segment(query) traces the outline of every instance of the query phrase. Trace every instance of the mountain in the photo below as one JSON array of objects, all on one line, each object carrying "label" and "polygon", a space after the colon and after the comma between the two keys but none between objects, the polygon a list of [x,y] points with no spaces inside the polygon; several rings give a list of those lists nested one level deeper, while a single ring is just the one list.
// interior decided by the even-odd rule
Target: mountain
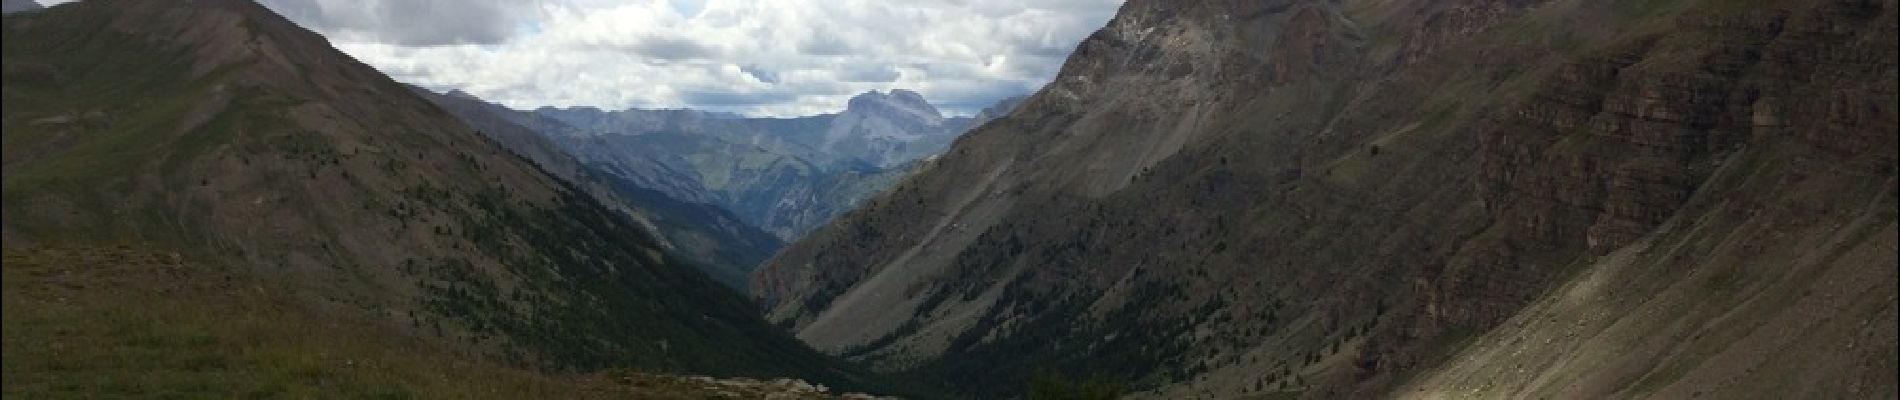
[{"label": "mountain", "polygon": [[1117,382],[1153,398],[1411,398],[1886,398],[1896,394],[1896,6],[1894,1],[1560,1],[1516,0],[1174,1],[1129,0],[1114,19],[1079,45],[1056,79],[1008,115],[964,135],[943,155],[897,186],[791,245],[753,273],[753,293],[775,321],[818,349],[952,387],[971,397],[1013,397],[1037,374]]},{"label": "mountain", "polygon": [[910,172],[918,160],[941,151],[962,132],[994,118],[992,113],[971,117],[945,117],[916,91],[900,90],[869,92],[853,97],[843,112],[796,118],[747,118],[735,115],[694,110],[640,110],[604,111],[593,107],[543,108],[529,112],[509,111],[494,104],[488,109],[522,126],[541,133],[585,163],[634,183],[685,201],[712,204],[730,210],[742,220],[784,239],[796,238],[891,185]]},{"label": "mountain", "polygon": [[1015,96],[1001,100],[996,104],[984,109],[964,122],[966,129],[974,129],[988,122],[1005,116],[1012,112],[1025,101],[1028,99],[1028,96]]},{"label": "mountain", "polygon": [[970,125],[970,118],[948,118],[914,91],[898,89],[887,93],[874,91],[855,96],[847,102],[847,108],[839,113],[793,118],[745,118],[735,115],[693,110],[647,110],[633,109],[609,112],[589,107],[560,109],[543,107],[535,112],[567,123],[581,130],[575,133],[584,136],[632,136],[663,133],[692,134],[712,137],[726,142],[760,147],[772,152],[794,156],[830,168],[837,166],[864,166],[890,168],[938,151]]},{"label": "mountain", "polygon": [[[283,385],[261,385],[253,396],[331,393],[332,370],[387,367],[331,357],[359,351],[330,348],[323,343],[355,343],[351,332],[399,332],[402,338],[360,338],[365,354],[394,358],[375,343],[435,354],[466,354],[522,372],[586,372],[614,368],[727,376],[802,377],[841,387],[866,387],[872,378],[813,351],[759,319],[752,304],[671,253],[642,226],[512,152],[379,72],[335,50],[322,38],[247,0],[89,0],[4,19],[4,84],[0,86],[0,126],[4,126],[4,185],[0,233],[10,258],[7,263],[7,391],[29,390],[25,382],[46,382],[79,398],[140,389],[123,383],[77,384],[107,376],[61,366],[60,354],[71,335],[103,333],[106,347],[123,350],[96,367],[154,379],[204,377],[180,390],[220,390],[239,385],[216,377],[278,364],[213,359],[223,355],[287,360]],[[152,286],[113,297],[111,275],[94,270],[122,264],[129,272],[200,278],[150,280]],[[73,315],[21,314],[77,298],[136,305],[147,295],[164,300],[148,309],[85,303]],[[403,377],[379,380],[393,392],[426,386]],[[408,371],[388,376],[427,376],[439,371]],[[260,332],[287,332],[305,336],[281,339]],[[170,346],[174,353],[144,352],[138,349]],[[41,358],[14,357],[30,346]],[[163,354],[201,354],[205,357],[174,359]]]},{"label": "mountain", "polygon": [[844,111],[832,118],[820,141],[807,144],[826,154],[841,155],[846,159],[880,168],[890,168],[935,153],[944,147],[960,133],[961,121],[947,119],[918,93],[899,89],[886,93],[874,91],[858,95],[849,100]]},{"label": "mountain", "polygon": [[[626,167],[584,165],[538,131],[522,126],[526,124],[556,131],[572,130],[561,122],[511,110],[460,92],[440,94],[411,86],[411,91],[449,112],[506,148],[527,158],[543,169],[593,196],[601,203],[631,216],[655,235],[667,249],[685,256],[714,278],[743,291],[749,271],[784,244],[778,238],[757,228],[722,208],[705,203],[677,199],[651,187],[658,182],[693,183],[677,175],[654,178],[630,173]],[[666,171],[662,169],[641,169],[645,171]]]},{"label": "mountain", "polygon": [[36,11],[44,8],[34,0],[4,0],[0,2],[0,13],[9,14],[26,11]]}]

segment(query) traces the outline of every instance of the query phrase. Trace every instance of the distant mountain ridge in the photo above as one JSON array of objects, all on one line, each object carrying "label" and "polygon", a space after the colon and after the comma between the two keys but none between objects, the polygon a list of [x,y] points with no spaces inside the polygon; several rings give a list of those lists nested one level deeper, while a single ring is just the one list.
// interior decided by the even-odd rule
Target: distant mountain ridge
[{"label": "distant mountain ridge", "polygon": [[872,91],[855,96],[847,102],[847,108],[837,113],[788,118],[747,118],[731,114],[685,109],[604,111],[594,107],[538,108],[533,113],[559,120],[579,130],[560,133],[566,136],[631,136],[657,134],[691,134],[708,136],[736,144],[747,144],[807,160],[827,168],[849,165],[891,168],[940,150],[958,134],[983,122],[972,117],[946,117],[917,92],[899,89],[888,92]]},{"label": "distant mountain ridge", "polygon": [[523,125],[532,125],[552,130],[572,129],[558,121],[514,111],[459,92],[440,94],[417,87],[411,87],[411,91],[445,109],[482,133],[598,199],[604,204],[627,214],[656,234],[666,247],[687,257],[713,277],[731,286],[743,287],[750,269],[775,252],[783,243],[777,238],[743,221],[728,211],[700,199],[679,199],[653,188],[665,182],[689,182],[678,178],[654,178],[627,172],[623,169],[603,170],[604,166],[583,164],[569,155],[549,138]]},{"label": "distant mountain ridge", "polygon": [[[540,132],[583,163],[677,199],[716,205],[736,213],[741,219],[780,238],[796,238],[906,176],[924,158],[942,151],[962,132],[996,117],[1006,107],[998,106],[972,117],[946,117],[917,92],[899,89],[887,92],[871,91],[853,97],[842,112],[794,118],[748,118],[732,114],[685,109],[604,111],[594,107],[542,108],[531,111],[515,111],[490,103],[488,109],[519,125]],[[447,97],[476,99],[467,93],[452,90]]]},{"label": "distant mountain ridge", "polygon": [[45,8],[34,0],[0,0],[0,13],[9,14],[26,11],[35,11]]}]

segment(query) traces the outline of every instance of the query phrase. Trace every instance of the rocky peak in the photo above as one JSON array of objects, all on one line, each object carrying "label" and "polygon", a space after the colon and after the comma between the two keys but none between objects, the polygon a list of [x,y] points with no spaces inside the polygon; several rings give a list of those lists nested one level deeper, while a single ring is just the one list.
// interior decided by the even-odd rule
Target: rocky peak
[{"label": "rocky peak", "polygon": [[890,98],[901,103],[912,107],[934,109],[932,105],[917,92],[905,89],[893,89],[890,94]]},{"label": "rocky peak", "polygon": [[858,114],[868,116],[876,116],[928,126],[940,125],[944,119],[940,111],[916,92],[903,89],[895,89],[888,93],[872,91],[855,96],[849,101],[844,114]]}]

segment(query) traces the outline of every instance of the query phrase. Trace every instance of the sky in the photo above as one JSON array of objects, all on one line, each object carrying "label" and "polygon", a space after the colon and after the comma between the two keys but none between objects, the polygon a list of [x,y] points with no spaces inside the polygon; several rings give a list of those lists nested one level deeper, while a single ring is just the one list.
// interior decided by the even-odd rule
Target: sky
[{"label": "sky", "polygon": [[259,0],[278,13],[329,38],[335,47],[403,82],[440,90],[459,89],[514,108],[590,106],[606,109],[645,108],[690,108],[764,116],[798,116],[839,111],[853,95],[872,90],[912,89],[951,115],[968,115],[1007,97],[1031,93],[1049,81],[1078,42],[1110,19],[1123,0]]}]

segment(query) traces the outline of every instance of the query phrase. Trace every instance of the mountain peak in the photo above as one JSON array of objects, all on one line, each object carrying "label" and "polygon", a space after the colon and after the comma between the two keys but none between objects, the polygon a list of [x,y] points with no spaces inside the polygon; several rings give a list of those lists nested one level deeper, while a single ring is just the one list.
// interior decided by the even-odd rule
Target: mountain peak
[{"label": "mountain peak", "polygon": [[920,104],[928,106],[930,104],[919,93],[911,90],[903,89],[894,89],[890,92],[889,97],[898,101],[911,104]]},{"label": "mountain peak", "polygon": [[895,89],[887,93],[874,90],[853,97],[848,103],[845,113],[849,114],[866,113],[879,114],[889,117],[899,117],[920,122],[926,125],[940,124],[944,117],[938,109],[917,92],[904,89]]}]

